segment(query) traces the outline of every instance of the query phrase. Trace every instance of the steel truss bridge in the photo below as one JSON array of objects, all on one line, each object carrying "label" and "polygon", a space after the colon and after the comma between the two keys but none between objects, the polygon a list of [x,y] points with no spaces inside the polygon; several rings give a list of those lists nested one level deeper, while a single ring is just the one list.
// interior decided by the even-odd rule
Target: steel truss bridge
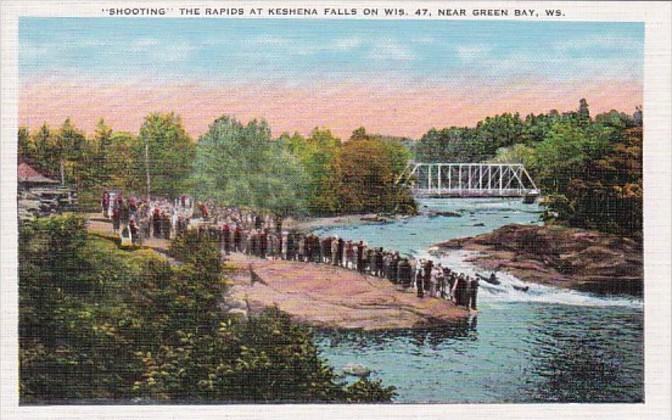
[{"label": "steel truss bridge", "polygon": [[539,191],[536,185],[522,164],[472,163],[421,163],[411,162],[397,180],[397,183],[401,182],[410,183],[414,196],[423,197],[526,197],[539,195]]}]

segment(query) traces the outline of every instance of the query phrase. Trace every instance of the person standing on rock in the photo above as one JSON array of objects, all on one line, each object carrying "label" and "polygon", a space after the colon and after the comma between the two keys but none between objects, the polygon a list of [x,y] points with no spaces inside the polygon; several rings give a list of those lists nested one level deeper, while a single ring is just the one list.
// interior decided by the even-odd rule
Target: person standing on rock
[{"label": "person standing on rock", "polygon": [[398,266],[397,275],[397,279],[404,289],[408,289],[411,284],[411,278],[412,268],[407,258],[399,259]]},{"label": "person standing on rock", "polygon": [[433,261],[429,258],[425,263],[423,268],[424,270],[424,277],[423,281],[424,285],[424,289],[427,293],[428,292],[430,291],[431,283],[431,277],[433,269]]},{"label": "person standing on rock", "polygon": [[345,268],[354,269],[356,261],[356,246],[349,239],[345,244],[345,259],[344,266]]},{"label": "person standing on rock", "polygon": [[462,274],[458,278],[457,288],[456,293],[459,301],[457,305],[467,308],[469,307],[469,293],[468,295],[469,278]]},{"label": "person standing on rock", "polygon": [[304,235],[299,234],[298,241],[298,251],[297,260],[301,262],[305,262],[305,257],[306,241]]},{"label": "person standing on rock", "polygon": [[373,257],[374,263],[374,275],[378,277],[384,277],[383,272],[384,259],[383,252],[383,248],[377,248],[374,253]]},{"label": "person standing on rock", "polygon": [[346,253],[345,252],[345,242],[343,238],[338,237],[337,246],[338,247],[337,252],[337,265],[341,266],[345,266]]},{"label": "person standing on rock", "polygon": [[462,282],[463,274],[459,274],[461,275],[456,276],[452,291],[453,298],[455,305],[460,306],[462,305]]},{"label": "person standing on rock", "polygon": [[288,233],[287,231],[283,231],[281,232],[280,241],[281,241],[280,246],[281,249],[280,254],[280,258],[284,260],[288,260]]},{"label": "person standing on rock", "polygon": [[426,270],[426,266],[423,261],[422,259],[418,269],[417,270],[415,278],[416,288],[417,297],[422,298],[424,297],[424,281],[425,277],[424,270]]},{"label": "person standing on rock", "polygon": [[437,297],[438,295],[439,277],[439,273],[438,269],[435,267],[431,269],[430,280],[430,284],[429,293],[430,297]]},{"label": "person standing on rock", "polygon": [[387,251],[383,253],[382,260],[382,277],[386,279],[391,280],[391,267],[392,257],[391,253]]},{"label": "person standing on rock", "polygon": [[260,253],[260,257],[265,259],[268,251],[268,243],[269,245],[268,236],[268,229],[264,229],[260,234],[259,243]]},{"label": "person standing on rock", "polygon": [[288,232],[286,240],[287,242],[287,260],[292,261],[296,260],[296,237],[294,233]]},{"label": "person standing on rock", "polygon": [[357,244],[356,255],[356,268],[358,272],[363,274],[364,273],[364,269],[365,248],[363,241],[361,241]]},{"label": "person standing on rock", "polygon": [[330,235],[322,240],[322,259],[324,263],[328,264],[331,262],[332,258],[332,251],[331,253],[333,239]]},{"label": "person standing on rock", "polygon": [[477,295],[479,286],[479,282],[478,278],[475,277],[470,279],[469,285],[470,295],[470,308],[473,310],[477,310]]},{"label": "person standing on rock", "polygon": [[399,270],[400,258],[399,254],[396,250],[391,258],[390,277],[389,279],[394,283],[399,283],[400,281]]},{"label": "person standing on rock", "polygon": [[332,239],[331,244],[331,264],[335,266],[339,264],[340,260],[339,259],[339,237],[335,235]]}]

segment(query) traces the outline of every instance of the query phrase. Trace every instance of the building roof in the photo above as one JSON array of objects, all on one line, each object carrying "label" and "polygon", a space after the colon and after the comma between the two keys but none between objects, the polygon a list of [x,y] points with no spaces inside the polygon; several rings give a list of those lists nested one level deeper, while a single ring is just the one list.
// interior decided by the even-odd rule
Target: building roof
[{"label": "building roof", "polygon": [[45,176],[26,163],[21,161],[18,166],[17,172],[18,182],[46,184],[59,184],[59,181],[51,179]]}]

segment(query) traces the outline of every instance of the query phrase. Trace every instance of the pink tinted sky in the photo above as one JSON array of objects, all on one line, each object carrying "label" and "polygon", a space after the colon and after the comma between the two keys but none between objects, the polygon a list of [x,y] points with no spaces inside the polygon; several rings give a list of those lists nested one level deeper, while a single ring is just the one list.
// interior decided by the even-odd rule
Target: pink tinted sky
[{"label": "pink tinted sky", "polygon": [[338,136],[348,138],[353,129],[363,125],[369,132],[418,138],[430,128],[471,125],[488,116],[506,112],[533,113],[576,110],[580,98],[587,98],[593,114],[614,109],[631,113],[642,101],[644,30],[642,23],[579,22],[318,20],[264,19],[76,19],[31,17],[20,19],[19,75],[21,82],[19,123],[35,128],[44,122],[58,126],[68,117],[89,133],[101,116],[115,129],[137,132],[148,112],[177,112],[189,132],[197,138],[217,116],[229,114],[244,122],[252,118],[265,118],[276,136],[285,131],[307,133],[317,126],[329,128]]},{"label": "pink tinted sky", "polygon": [[151,112],[175,112],[180,115],[187,130],[195,137],[203,133],[214,119],[223,114],[229,114],[245,122],[253,118],[266,119],[276,136],[285,131],[307,134],[316,126],[328,128],[343,139],[348,138],[353,129],[363,125],[370,132],[418,138],[430,128],[472,125],[485,117],[505,112],[538,113],[556,109],[562,112],[575,109],[581,97],[587,98],[592,114],[616,109],[629,113],[642,103],[642,85],[636,82],[615,80],[586,83],[530,81],[511,84],[464,85],[460,86],[390,87],[362,82],[315,84],[311,87],[263,86],[256,84],[235,84],[224,86],[189,84],[174,84],[162,86],[149,82],[124,83],[111,85],[81,84],[50,78],[24,84],[20,94],[20,124],[34,128],[46,122],[50,125],[59,125],[70,116],[77,126],[90,133],[101,116],[115,129],[137,132],[145,115]]}]

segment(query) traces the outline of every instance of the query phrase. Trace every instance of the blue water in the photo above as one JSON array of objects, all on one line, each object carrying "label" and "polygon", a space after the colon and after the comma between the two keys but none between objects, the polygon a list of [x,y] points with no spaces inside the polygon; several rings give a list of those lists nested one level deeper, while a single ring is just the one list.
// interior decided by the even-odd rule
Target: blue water
[{"label": "blue water", "polygon": [[[643,303],[641,299],[625,296],[601,296],[527,283],[509,275],[501,275],[502,285],[494,286],[481,282],[478,315],[451,326],[433,329],[375,332],[319,332],[316,339],[324,355],[338,370],[350,363],[359,363],[374,371],[372,376],[398,388],[396,402],[492,403],[503,402],[637,402],[643,400]],[[456,211],[463,217],[420,215],[385,224],[361,224],[317,230],[318,234],[336,234],[347,239],[364,239],[369,245],[382,246],[415,256],[427,257],[430,245],[449,239],[485,233],[509,223],[539,223],[539,206],[522,204],[519,200],[485,199],[428,199],[420,202],[422,211]],[[480,271],[465,260],[468,252],[452,251],[437,259],[466,274]],[[513,285],[530,286],[527,293],[514,290]]]}]

